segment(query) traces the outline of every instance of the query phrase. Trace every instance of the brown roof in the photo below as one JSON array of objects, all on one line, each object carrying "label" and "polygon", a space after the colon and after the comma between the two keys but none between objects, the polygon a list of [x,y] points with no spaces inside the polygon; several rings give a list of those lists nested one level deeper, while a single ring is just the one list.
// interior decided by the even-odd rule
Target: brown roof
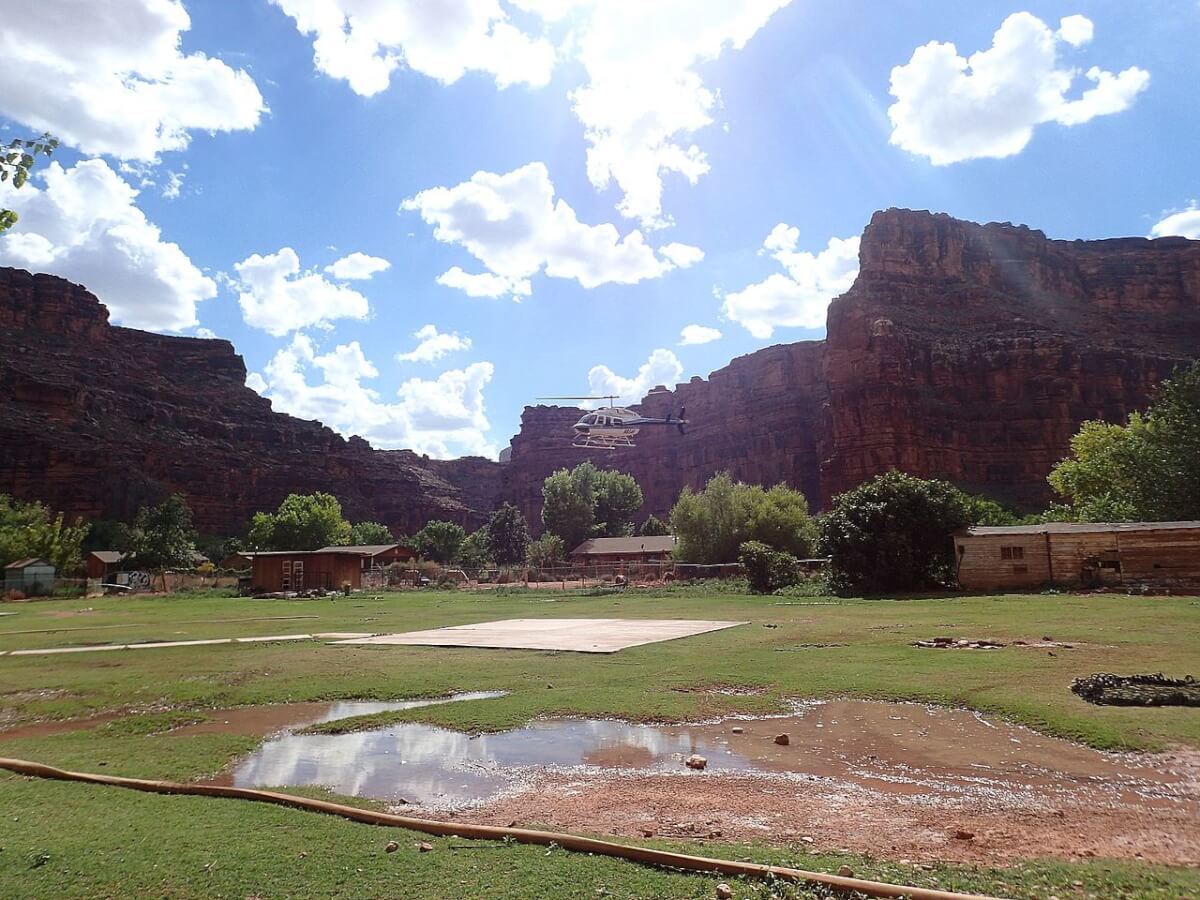
[{"label": "brown roof", "polygon": [[32,566],[41,566],[45,567],[50,566],[50,563],[43,559],[39,558],[29,558],[16,561],[5,566],[6,569],[21,569]]},{"label": "brown roof", "polygon": [[973,536],[1002,535],[1044,534],[1103,533],[1200,529],[1200,521],[1184,521],[1101,523],[1070,523],[1058,522],[1011,526],[973,526],[958,534]]},{"label": "brown roof", "polygon": [[673,551],[676,541],[673,535],[660,536],[594,538],[585,541],[573,550],[571,555],[588,555],[617,554],[634,555],[642,553],[669,553]]},{"label": "brown roof", "polygon": [[126,558],[127,554],[118,551],[110,550],[98,550],[89,552],[89,556],[93,557],[106,564],[114,564],[120,562]]}]

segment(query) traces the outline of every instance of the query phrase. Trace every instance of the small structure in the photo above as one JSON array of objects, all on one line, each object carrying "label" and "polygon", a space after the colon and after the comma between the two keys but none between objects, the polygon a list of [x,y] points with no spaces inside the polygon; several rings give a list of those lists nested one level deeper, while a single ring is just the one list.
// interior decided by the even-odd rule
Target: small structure
[{"label": "small structure", "polygon": [[128,554],[113,550],[98,550],[89,552],[85,558],[86,578],[109,581],[114,574],[122,570],[122,563],[127,559]]},{"label": "small structure", "polygon": [[311,551],[283,551],[249,552],[241,554],[251,560],[251,590],[260,593],[299,592],[314,590],[337,590],[348,584],[351,589],[362,588],[365,574],[391,564],[415,558],[415,553],[411,549],[399,544],[362,546],[333,546]]},{"label": "small structure", "polygon": [[577,563],[607,565],[637,563],[659,563],[669,561],[675,548],[676,540],[673,535],[659,536],[593,538],[585,541],[573,550],[570,555],[572,562]]},{"label": "small structure", "polygon": [[971,527],[954,536],[959,586],[969,590],[1019,589],[1051,585],[1078,587],[1141,584],[1163,586],[1188,586],[1200,584],[1200,521],[1100,523],[1049,523],[1023,526]]},{"label": "small structure", "polygon": [[52,564],[42,558],[28,558],[8,564],[4,570],[4,590],[19,592],[27,596],[36,595],[48,595],[53,593],[56,570]]}]

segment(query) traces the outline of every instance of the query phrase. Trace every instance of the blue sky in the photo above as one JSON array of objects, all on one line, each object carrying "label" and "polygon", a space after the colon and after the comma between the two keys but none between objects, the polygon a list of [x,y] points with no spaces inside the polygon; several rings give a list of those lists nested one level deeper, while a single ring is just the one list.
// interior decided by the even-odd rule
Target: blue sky
[{"label": "blue sky", "polygon": [[850,2],[671,0],[445,0],[438,4],[344,0],[110,0],[44,0],[0,35],[0,137],[58,133],[66,145],[25,189],[0,196],[22,219],[0,242],[0,262],[62,274],[90,285],[113,308],[114,320],[163,332],[227,337],[246,358],[251,383],[281,410],[365,435],[378,446],[408,446],[437,455],[499,451],[517,429],[522,407],[541,395],[620,391],[631,401],[658,380],[687,380],[770,343],[823,337],[824,305],[854,279],[856,238],[875,209],[898,206],[937,210],[977,221],[1014,220],[1063,239],[1174,233],[1200,238],[1196,165],[1200,131],[1200,5],[1195,2]]}]

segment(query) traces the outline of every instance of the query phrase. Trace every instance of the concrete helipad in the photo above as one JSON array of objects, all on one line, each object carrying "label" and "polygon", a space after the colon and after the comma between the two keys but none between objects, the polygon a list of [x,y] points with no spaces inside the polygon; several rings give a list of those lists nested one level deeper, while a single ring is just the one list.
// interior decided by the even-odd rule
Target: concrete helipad
[{"label": "concrete helipad", "polygon": [[415,645],[512,649],[556,650],[593,653],[612,653],[629,647],[676,639],[747,624],[743,622],[700,620],[616,619],[560,619],[539,618],[502,620],[429,630],[352,639],[338,642],[345,644],[390,645]]}]

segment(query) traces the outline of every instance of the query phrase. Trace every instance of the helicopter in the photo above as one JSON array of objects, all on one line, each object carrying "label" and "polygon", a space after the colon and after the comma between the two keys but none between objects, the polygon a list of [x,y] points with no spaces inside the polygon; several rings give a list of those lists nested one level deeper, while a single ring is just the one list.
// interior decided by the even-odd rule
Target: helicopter
[{"label": "helicopter", "polygon": [[644,426],[674,426],[682,436],[688,423],[685,417],[686,407],[681,407],[678,418],[669,413],[665,418],[646,417],[627,408],[615,406],[616,395],[601,396],[576,396],[538,397],[539,400],[607,401],[609,405],[586,413],[573,426],[572,446],[578,448],[615,450],[635,447],[633,439]]}]

